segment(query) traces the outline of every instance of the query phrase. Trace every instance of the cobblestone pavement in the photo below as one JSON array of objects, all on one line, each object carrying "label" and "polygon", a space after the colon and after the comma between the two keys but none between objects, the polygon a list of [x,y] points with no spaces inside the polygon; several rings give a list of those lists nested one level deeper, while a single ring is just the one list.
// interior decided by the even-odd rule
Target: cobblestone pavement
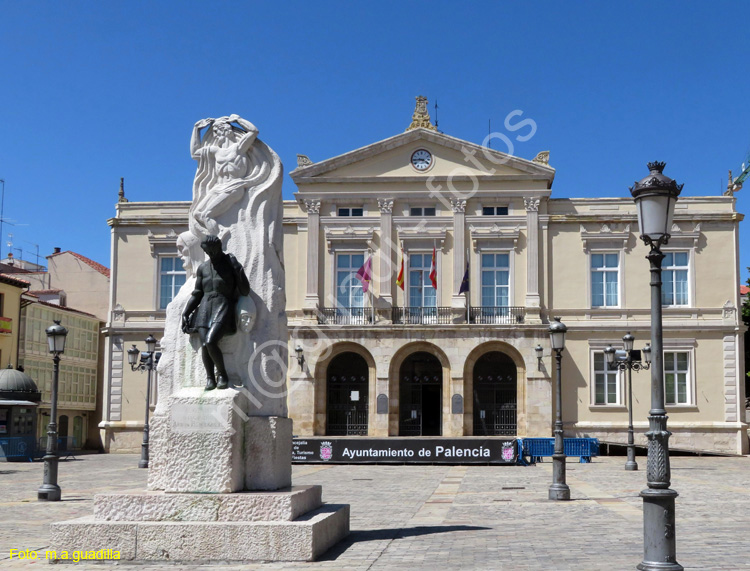
[{"label": "cobblestone pavement", "polygon": [[[639,457],[641,472],[624,472],[624,457],[601,457],[591,464],[568,463],[568,481],[573,499],[569,502],[551,502],[546,499],[551,477],[550,461],[530,467],[446,466],[294,466],[295,484],[323,484],[325,502],[351,504],[351,536],[314,563],[278,563],[243,565],[213,565],[222,569],[399,569],[616,570],[634,569],[642,558],[642,510],[638,492],[645,487],[645,458]],[[92,496],[96,493],[145,487],[146,471],[137,468],[137,455],[90,455],[60,463],[61,503],[37,503],[36,490],[42,480],[42,463],[0,463],[0,568],[47,566],[43,553],[48,541],[48,523],[92,514]],[[750,458],[673,457],[673,488],[681,494],[677,501],[677,560],[687,569],[750,569],[750,534],[747,527],[750,502]],[[79,568],[129,567],[137,570],[197,568],[182,565],[122,564],[80,564]],[[10,548],[42,550],[42,558],[34,562],[8,559]]]}]

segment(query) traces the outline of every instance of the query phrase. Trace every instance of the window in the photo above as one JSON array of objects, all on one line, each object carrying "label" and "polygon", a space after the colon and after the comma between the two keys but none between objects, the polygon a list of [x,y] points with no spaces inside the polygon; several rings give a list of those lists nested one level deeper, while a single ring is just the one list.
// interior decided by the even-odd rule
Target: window
[{"label": "window", "polygon": [[482,289],[481,294],[483,307],[506,307],[509,305],[510,293],[509,276],[510,272],[509,263],[509,254],[505,253],[483,253],[481,256],[481,279]]},{"label": "window", "polygon": [[164,256],[159,258],[160,267],[159,278],[159,309],[165,309],[169,303],[175,296],[186,280],[186,272],[182,267],[182,263],[179,257],[173,256]]},{"label": "window", "polygon": [[664,352],[665,402],[668,405],[690,404],[689,377],[689,352]]},{"label": "window", "polygon": [[432,261],[432,253],[426,253],[424,254],[410,254],[409,259],[409,306],[417,308],[420,307],[436,307],[437,303],[436,292],[429,277]]},{"label": "window", "polygon": [[508,215],[508,206],[484,206],[482,209],[482,216]]},{"label": "window", "polygon": [[662,306],[684,306],[689,305],[688,292],[688,265],[689,257],[687,252],[671,252],[665,253],[665,257],[662,263]]},{"label": "window", "polygon": [[615,307],[619,305],[618,284],[619,262],[619,255],[616,253],[597,253],[591,255],[591,293],[592,307]]},{"label": "window", "polygon": [[363,217],[363,208],[346,208],[338,208],[338,216],[346,216],[344,217],[352,216],[356,216]]},{"label": "window", "polygon": [[410,207],[410,216],[436,216],[436,207]]},{"label": "window", "polygon": [[598,405],[619,404],[620,400],[619,395],[618,370],[616,367],[611,368],[606,360],[604,352],[599,351],[593,354],[594,360],[594,387],[595,391],[594,398],[594,404]]},{"label": "window", "polygon": [[336,302],[338,307],[345,308],[361,308],[364,304],[364,296],[360,280],[356,278],[357,271],[364,265],[364,254],[348,254],[338,253],[336,259]]}]

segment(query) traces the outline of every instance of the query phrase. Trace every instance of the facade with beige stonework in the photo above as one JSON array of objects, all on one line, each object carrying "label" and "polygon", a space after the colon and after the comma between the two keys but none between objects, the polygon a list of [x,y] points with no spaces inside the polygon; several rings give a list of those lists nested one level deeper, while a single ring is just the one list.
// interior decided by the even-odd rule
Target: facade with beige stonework
[{"label": "facade with beige stonework", "polygon": [[[630,330],[639,349],[650,339],[650,294],[647,249],[638,238],[636,212],[632,198],[553,198],[554,169],[549,166],[549,152],[526,161],[416,125],[402,134],[318,163],[303,156],[291,176],[296,186],[295,200],[284,202],[284,250],[289,331],[288,407],[298,435],[436,436],[550,436],[553,417],[552,366],[547,329],[552,316],[560,316],[569,329],[563,360],[563,414],[566,435],[592,436],[608,442],[625,443],[628,417],[625,376],[606,367],[603,350],[610,344],[620,349],[622,336]],[[738,227],[741,219],[732,196],[682,196],[678,202],[664,268],[664,339],[667,406],[673,449],[747,453],[747,426],[739,415],[744,398],[743,328],[739,316]],[[112,225],[112,279],[107,347],[108,375],[102,428],[109,451],[136,450],[141,440],[146,379],[124,366],[127,347],[163,330],[165,298],[179,286],[175,240],[187,227],[188,203],[120,203]],[[633,405],[637,444],[645,445],[650,393],[650,372],[633,373]],[[368,292],[355,274],[369,266]],[[544,348],[539,361],[536,346]]]}]

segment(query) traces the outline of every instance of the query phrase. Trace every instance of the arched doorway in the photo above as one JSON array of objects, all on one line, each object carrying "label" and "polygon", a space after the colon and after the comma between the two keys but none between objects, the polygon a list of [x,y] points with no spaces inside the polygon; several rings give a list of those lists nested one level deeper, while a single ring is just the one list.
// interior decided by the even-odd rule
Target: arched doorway
[{"label": "arched doorway", "polygon": [[508,355],[498,351],[490,351],[477,359],[473,369],[473,396],[474,402],[473,435],[480,436],[517,435],[517,371],[515,363]]},{"label": "arched doorway", "polygon": [[442,431],[442,380],[443,368],[437,357],[421,350],[410,355],[403,361],[399,371],[400,392],[399,403],[399,436],[440,436]]},{"label": "arched doorway", "polygon": [[361,355],[351,352],[344,352],[333,358],[327,369],[326,382],[327,405],[326,410],[326,435],[335,436],[360,435],[364,436],[368,435],[368,387],[369,369],[366,361]]},{"label": "arched doorway", "polygon": [[60,415],[58,423],[58,438],[60,439],[58,442],[58,450],[67,450],[68,448],[67,443],[68,445],[68,438],[69,417],[66,415]]}]

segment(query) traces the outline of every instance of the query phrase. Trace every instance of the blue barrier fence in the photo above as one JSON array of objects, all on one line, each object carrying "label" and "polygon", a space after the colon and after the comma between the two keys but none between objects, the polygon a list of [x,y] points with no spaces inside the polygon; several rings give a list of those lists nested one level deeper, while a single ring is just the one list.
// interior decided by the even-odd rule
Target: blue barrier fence
[{"label": "blue barrier fence", "polygon": [[[529,457],[531,463],[539,461],[544,457],[552,457],[554,453],[554,438],[524,438],[519,440],[520,445],[519,458]],[[599,455],[599,442],[597,438],[563,438],[565,456],[579,456],[581,464],[591,462],[591,458]]]},{"label": "blue barrier fence", "polygon": [[26,436],[22,437],[10,437],[0,438],[0,457],[11,458],[23,458],[30,461],[34,458],[37,449],[36,444],[36,439],[32,436]]}]

